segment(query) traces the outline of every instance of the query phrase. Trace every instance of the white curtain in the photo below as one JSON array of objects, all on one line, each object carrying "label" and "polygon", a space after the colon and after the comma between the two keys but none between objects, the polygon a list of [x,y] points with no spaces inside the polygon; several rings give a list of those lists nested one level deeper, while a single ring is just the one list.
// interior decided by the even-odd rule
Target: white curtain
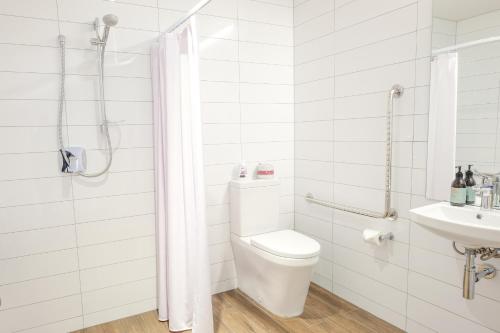
[{"label": "white curtain", "polygon": [[153,87],[155,178],[156,201],[158,301],[159,320],[164,321],[168,320],[170,330],[177,331],[192,329],[194,333],[213,333],[213,326],[210,275],[205,217],[204,175],[202,153],[202,137],[200,103],[198,61],[198,42],[194,17],[182,31],[161,36],[159,42],[154,45],[151,51]]},{"label": "white curtain", "polygon": [[429,123],[428,146],[427,173],[427,184],[426,197],[429,199],[449,201],[451,183],[454,178],[455,159],[456,157],[456,127],[457,105],[457,83],[458,57],[457,53],[446,53],[434,57],[431,64],[431,83],[430,100]]}]

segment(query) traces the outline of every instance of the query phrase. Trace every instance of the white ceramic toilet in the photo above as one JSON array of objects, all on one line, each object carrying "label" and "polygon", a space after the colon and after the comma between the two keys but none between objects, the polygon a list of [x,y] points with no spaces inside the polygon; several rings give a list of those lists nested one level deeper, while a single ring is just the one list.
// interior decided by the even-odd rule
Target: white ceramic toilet
[{"label": "white ceramic toilet", "polygon": [[306,297],[308,292],[313,266],[319,261],[320,245],[317,241],[292,230],[281,230],[279,220],[279,180],[240,180],[231,182],[231,240],[234,253],[239,289],[272,313],[284,317],[291,317],[300,315],[303,311]]}]

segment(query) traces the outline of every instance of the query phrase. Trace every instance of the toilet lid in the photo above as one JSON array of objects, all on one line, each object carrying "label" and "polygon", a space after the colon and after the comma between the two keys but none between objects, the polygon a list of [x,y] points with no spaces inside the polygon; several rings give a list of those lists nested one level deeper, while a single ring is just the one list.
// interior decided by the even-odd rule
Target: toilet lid
[{"label": "toilet lid", "polygon": [[275,255],[287,258],[294,258],[299,259],[315,257],[320,254],[320,244],[315,240],[292,230],[283,230],[254,236],[251,237],[250,241],[251,245]]}]

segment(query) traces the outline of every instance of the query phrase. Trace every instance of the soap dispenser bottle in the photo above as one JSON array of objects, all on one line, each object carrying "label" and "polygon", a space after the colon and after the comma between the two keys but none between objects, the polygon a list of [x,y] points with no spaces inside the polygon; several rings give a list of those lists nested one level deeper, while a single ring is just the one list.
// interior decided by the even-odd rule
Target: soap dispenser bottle
[{"label": "soap dispenser bottle", "polygon": [[475,189],[476,183],[474,179],[474,175],[471,169],[472,165],[468,165],[468,170],[467,170],[465,175],[466,191],[466,204],[471,205],[475,203],[476,198],[476,194]]},{"label": "soap dispenser bottle", "polygon": [[450,204],[454,206],[463,206],[466,204],[467,194],[466,184],[463,177],[463,173],[461,171],[461,166],[457,166],[458,171],[456,174],[455,178],[451,185],[451,187]]}]

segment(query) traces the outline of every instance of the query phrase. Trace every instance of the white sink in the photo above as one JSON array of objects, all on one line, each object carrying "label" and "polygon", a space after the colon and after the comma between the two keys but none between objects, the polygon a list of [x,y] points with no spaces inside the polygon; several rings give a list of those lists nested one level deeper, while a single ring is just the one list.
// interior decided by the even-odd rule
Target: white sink
[{"label": "white sink", "polygon": [[469,248],[484,247],[491,247],[500,248],[500,211],[483,211],[478,207],[472,206],[458,207],[452,206],[447,202],[443,202],[425,206],[410,210],[413,220],[420,225],[441,236],[450,240],[455,241]]}]

